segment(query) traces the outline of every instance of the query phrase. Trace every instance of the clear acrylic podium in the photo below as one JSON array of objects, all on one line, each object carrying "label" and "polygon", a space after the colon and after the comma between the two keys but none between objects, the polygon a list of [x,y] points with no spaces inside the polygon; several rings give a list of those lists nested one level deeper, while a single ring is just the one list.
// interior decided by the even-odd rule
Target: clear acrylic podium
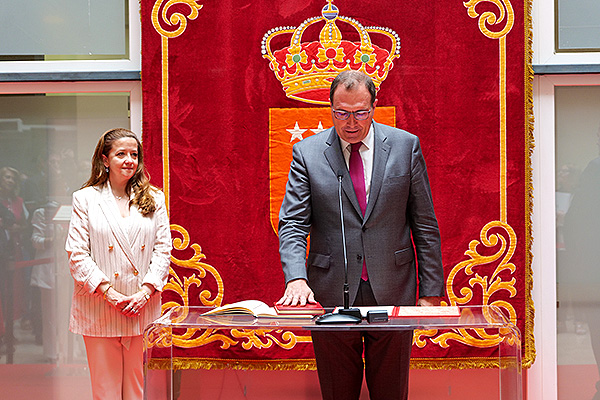
[{"label": "clear acrylic podium", "polygon": [[[147,327],[144,334],[144,398],[149,400],[160,399],[174,399],[173,371],[177,368],[173,360],[182,352],[174,352],[172,337],[174,332],[194,330],[219,329],[280,329],[304,331],[327,330],[415,330],[438,329],[484,329],[497,331],[501,339],[498,345],[498,393],[496,398],[500,400],[522,400],[521,347],[520,331],[502,313],[499,308],[492,306],[482,306],[460,307],[461,315],[457,317],[446,317],[390,318],[387,322],[369,323],[365,321],[356,325],[317,325],[314,321],[301,318],[278,319],[264,318],[255,318],[247,315],[207,316],[201,315],[212,308],[206,307],[188,307],[178,306],[170,309],[161,317]],[[162,362],[159,369],[152,360],[159,357]],[[495,398],[487,392],[485,398]]]}]

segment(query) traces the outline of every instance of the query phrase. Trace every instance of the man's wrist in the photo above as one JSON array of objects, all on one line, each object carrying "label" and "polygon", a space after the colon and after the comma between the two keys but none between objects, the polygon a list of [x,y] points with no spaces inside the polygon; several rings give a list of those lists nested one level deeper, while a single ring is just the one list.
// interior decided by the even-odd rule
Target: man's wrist
[{"label": "man's wrist", "polygon": [[301,280],[307,283],[309,283],[308,282],[307,278],[300,277],[298,278],[294,278],[287,281],[286,286],[294,282],[301,281]]},{"label": "man's wrist", "polygon": [[441,305],[441,302],[443,298],[442,296],[423,296],[419,298],[418,305],[438,306]]}]

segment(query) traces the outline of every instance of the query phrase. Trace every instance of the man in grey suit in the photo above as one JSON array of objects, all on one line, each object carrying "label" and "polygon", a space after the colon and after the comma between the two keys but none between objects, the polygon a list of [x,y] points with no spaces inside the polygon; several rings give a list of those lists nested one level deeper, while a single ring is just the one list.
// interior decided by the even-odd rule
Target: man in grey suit
[{"label": "man in grey suit", "polygon": [[[344,261],[338,194],[338,176],[342,176],[344,222],[346,236],[350,301],[353,306],[384,305],[439,305],[444,288],[439,232],[426,168],[417,137],[405,131],[377,123],[372,120],[376,102],[376,89],[369,76],[357,71],[344,71],[331,84],[330,97],[333,127],[297,143],[294,148],[287,186],[279,217],[280,255],[286,282],[285,293],[278,303],[295,305],[318,301],[326,308],[343,305]],[[313,332],[312,336],[323,399],[359,399],[364,369],[371,399],[406,399],[408,395],[408,375],[413,331],[330,331]],[[307,237],[310,233],[310,252],[306,258]]]}]

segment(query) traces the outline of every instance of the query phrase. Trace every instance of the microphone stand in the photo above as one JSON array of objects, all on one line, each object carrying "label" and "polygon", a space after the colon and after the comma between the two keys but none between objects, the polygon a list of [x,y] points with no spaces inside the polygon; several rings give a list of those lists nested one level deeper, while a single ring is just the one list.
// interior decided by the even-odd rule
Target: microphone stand
[{"label": "microphone stand", "polygon": [[337,174],[339,186],[338,188],[341,225],[342,239],[344,260],[345,276],[343,290],[344,288],[344,304],[343,309],[339,309],[337,313],[327,313],[319,317],[315,321],[316,324],[329,324],[360,323],[362,319],[361,311],[357,308],[350,308],[349,303],[348,266],[345,231],[343,214],[342,189],[342,179],[344,171],[340,170]]}]

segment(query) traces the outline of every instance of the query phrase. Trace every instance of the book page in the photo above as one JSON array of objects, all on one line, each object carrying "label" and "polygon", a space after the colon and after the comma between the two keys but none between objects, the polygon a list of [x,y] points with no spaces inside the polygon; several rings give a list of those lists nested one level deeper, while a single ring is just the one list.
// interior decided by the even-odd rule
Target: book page
[{"label": "book page", "polygon": [[247,314],[256,316],[265,315],[271,315],[275,316],[276,314],[275,310],[263,302],[258,300],[244,300],[219,307],[205,313],[206,315],[229,314]]},{"label": "book page", "polygon": [[274,308],[259,300],[245,300],[218,307],[201,315],[250,315],[256,317],[284,319],[313,318],[313,315],[309,314],[278,314]]}]

